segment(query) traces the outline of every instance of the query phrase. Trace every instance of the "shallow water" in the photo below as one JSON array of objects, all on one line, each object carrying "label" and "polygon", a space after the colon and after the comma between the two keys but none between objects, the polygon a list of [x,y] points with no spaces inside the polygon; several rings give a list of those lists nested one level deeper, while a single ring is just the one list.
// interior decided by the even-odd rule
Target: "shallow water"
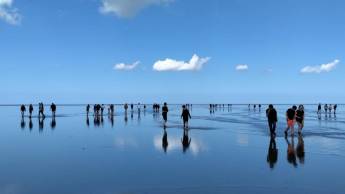
[{"label": "shallow water", "polygon": [[[345,117],[344,106],[340,106],[336,115],[322,114],[320,120],[315,110],[316,105],[306,105],[306,120],[302,138],[297,136],[284,138],[283,131],[285,127],[284,116],[287,105],[278,105],[279,123],[275,140],[278,151],[276,163],[271,152],[271,165],[268,161],[270,139],[264,109],[248,110],[248,106],[233,105],[231,109],[221,108],[211,115],[206,105],[194,105],[191,110],[192,118],[189,123],[189,130],[184,132],[180,116],[180,106],[170,106],[167,128],[164,133],[161,115],[153,112],[150,107],[138,114],[137,110],[128,113],[126,118],[122,106],[116,106],[115,115],[112,119],[105,115],[102,120],[95,122],[91,112],[88,122],[84,106],[58,106],[55,124],[48,111],[45,120],[39,119],[36,114],[31,120],[27,117],[21,119],[18,106],[0,106],[1,125],[0,140],[0,152],[2,157],[0,161],[0,193],[10,194],[63,194],[125,194],[148,193],[152,194],[171,193],[315,193],[345,193]],[[183,145],[183,136],[187,142]]]}]

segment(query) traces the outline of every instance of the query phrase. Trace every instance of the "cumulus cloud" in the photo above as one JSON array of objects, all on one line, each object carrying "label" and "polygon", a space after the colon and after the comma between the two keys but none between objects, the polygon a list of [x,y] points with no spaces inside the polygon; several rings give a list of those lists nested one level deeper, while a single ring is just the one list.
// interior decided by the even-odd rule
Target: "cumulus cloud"
[{"label": "cumulus cloud", "polygon": [[249,69],[249,66],[245,64],[240,64],[238,65],[234,68],[238,71],[245,71]]},{"label": "cumulus cloud", "polygon": [[132,64],[129,64],[119,63],[115,65],[114,64],[114,69],[117,70],[125,70],[127,71],[135,69],[140,63],[140,61],[137,61]]},{"label": "cumulus cloud", "polygon": [[207,63],[210,59],[209,57],[202,58],[195,54],[194,54],[190,60],[189,62],[179,61],[172,59],[166,58],[168,59],[162,60],[160,60],[154,63],[153,68],[156,71],[193,71],[200,70],[203,66],[203,65]]},{"label": "cumulus cloud", "polygon": [[21,16],[16,8],[13,7],[13,0],[0,0],[0,19],[3,20],[8,23],[14,25],[20,24],[21,20]]},{"label": "cumulus cloud", "polygon": [[335,69],[337,65],[337,64],[341,61],[336,59],[332,62],[328,63],[315,66],[306,66],[301,69],[301,73],[318,73],[329,72]]},{"label": "cumulus cloud", "polygon": [[174,1],[175,0],[102,0],[102,5],[100,8],[101,13],[108,14],[114,14],[118,16],[118,17],[127,18],[135,16],[135,15],[143,9],[150,6],[155,5],[162,5],[167,4]]}]

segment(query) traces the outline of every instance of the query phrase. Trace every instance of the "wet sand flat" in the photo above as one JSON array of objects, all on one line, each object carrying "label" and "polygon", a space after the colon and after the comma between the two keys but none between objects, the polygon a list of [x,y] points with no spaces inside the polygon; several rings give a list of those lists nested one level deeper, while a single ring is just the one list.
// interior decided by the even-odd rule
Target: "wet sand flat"
[{"label": "wet sand flat", "polygon": [[[47,117],[43,120],[37,117],[37,106],[32,120],[26,116],[22,120],[19,111],[19,107],[11,106],[0,106],[1,121],[0,142],[1,159],[0,164],[0,193],[29,194],[120,194],[205,193],[216,194],[221,193],[302,193],[322,194],[326,193],[343,194],[345,190],[345,116],[344,106],[339,106],[336,115],[322,113],[320,118],[316,112],[317,105],[307,105],[305,125],[302,137],[296,136],[285,139],[283,131],[286,127],[285,114],[288,105],[276,105],[279,119],[275,141],[271,141],[265,115],[266,104],[260,109],[249,109],[244,105],[233,105],[231,109],[226,105],[210,114],[208,105],[195,105],[190,109],[192,117],[189,123],[189,130],[185,132],[180,116],[181,106],[169,106],[168,123],[164,131],[161,113],[154,113],[150,105],[146,110],[141,108],[140,115],[136,109],[125,114],[122,106],[116,106],[114,118],[105,114],[102,118],[95,119],[92,112],[87,118],[84,106],[58,106],[56,119],[51,118],[51,113],[46,111]],[[271,143],[276,143],[276,150],[269,149]]]}]

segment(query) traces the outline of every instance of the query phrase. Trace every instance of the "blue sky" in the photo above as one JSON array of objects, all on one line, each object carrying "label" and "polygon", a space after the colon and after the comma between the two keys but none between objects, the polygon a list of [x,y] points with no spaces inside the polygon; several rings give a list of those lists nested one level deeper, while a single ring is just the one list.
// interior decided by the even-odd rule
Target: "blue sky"
[{"label": "blue sky", "polygon": [[341,85],[344,81],[345,39],[344,10],[345,2],[341,0],[291,0],[287,1],[267,0],[258,1],[248,0],[63,0],[56,1],[34,0],[0,0],[0,103],[29,103],[38,101],[64,103],[78,103],[111,102],[116,103],[141,101],[146,103],[167,101],[171,103],[182,103],[186,102],[201,103],[217,102],[224,103],[291,103],[344,102],[345,91]]}]

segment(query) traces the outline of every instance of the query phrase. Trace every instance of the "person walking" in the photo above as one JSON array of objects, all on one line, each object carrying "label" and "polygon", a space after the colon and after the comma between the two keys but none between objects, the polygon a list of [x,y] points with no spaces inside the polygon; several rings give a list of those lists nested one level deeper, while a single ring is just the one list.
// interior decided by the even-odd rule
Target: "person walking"
[{"label": "person walking", "polygon": [[190,118],[191,120],[191,116],[189,111],[184,104],[182,107],[183,110],[182,111],[181,117],[183,120],[183,124],[184,128],[188,128],[188,122]]},{"label": "person walking", "polygon": [[32,117],[33,109],[34,111],[33,106],[31,103],[29,106],[29,117],[30,119]]},{"label": "person walking", "polygon": [[290,108],[286,111],[287,127],[285,131],[284,132],[286,137],[287,135],[288,130],[291,130],[291,134],[293,137],[294,132],[294,128],[296,112],[297,107],[295,105],[291,108]]},{"label": "person walking", "polygon": [[162,115],[164,122],[164,126],[166,126],[168,114],[168,110],[167,103],[165,102],[162,108]]},{"label": "person walking", "polygon": [[266,111],[266,115],[268,120],[268,123],[270,131],[270,135],[274,137],[276,136],[276,132],[275,134],[276,128],[276,124],[278,120],[277,116],[277,112],[273,106],[271,103]]},{"label": "person walking", "polygon": [[305,115],[304,111],[304,107],[303,105],[299,105],[298,110],[296,112],[296,121],[298,125],[298,134],[301,135],[302,130],[304,126],[304,119]]},{"label": "person walking", "polygon": [[90,107],[89,103],[86,107],[87,118],[89,115]]},{"label": "person walking", "polygon": [[39,117],[43,116],[41,117],[45,118],[44,111],[44,105],[41,101],[41,103],[39,103]]},{"label": "person walking", "polygon": [[318,114],[321,114],[321,104],[319,103],[317,111]]},{"label": "person walking", "polygon": [[25,105],[22,104],[20,108],[21,112],[22,119],[24,116],[25,111],[26,113],[26,109]]},{"label": "person walking", "polygon": [[53,103],[52,103],[50,108],[51,108],[53,118],[55,118],[56,114],[56,105]]}]

